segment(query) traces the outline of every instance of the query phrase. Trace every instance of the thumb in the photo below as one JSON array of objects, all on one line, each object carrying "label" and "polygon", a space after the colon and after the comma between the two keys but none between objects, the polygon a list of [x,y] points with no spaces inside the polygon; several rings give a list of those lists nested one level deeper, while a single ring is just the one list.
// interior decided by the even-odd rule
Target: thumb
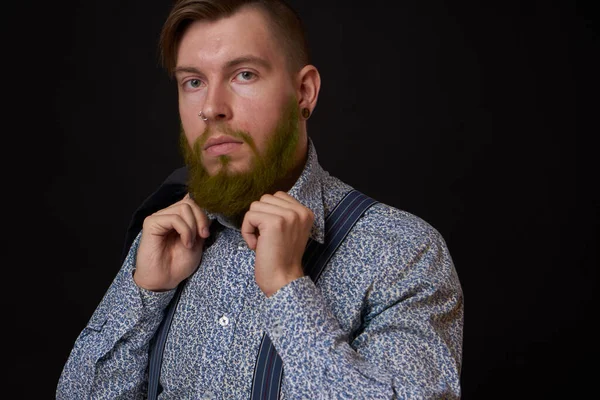
[{"label": "thumb", "polygon": [[253,224],[252,224],[251,220],[248,215],[249,211],[245,216],[240,229],[243,238],[248,246],[252,250],[256,250],[257,243],[259,234],[258,228]]}]

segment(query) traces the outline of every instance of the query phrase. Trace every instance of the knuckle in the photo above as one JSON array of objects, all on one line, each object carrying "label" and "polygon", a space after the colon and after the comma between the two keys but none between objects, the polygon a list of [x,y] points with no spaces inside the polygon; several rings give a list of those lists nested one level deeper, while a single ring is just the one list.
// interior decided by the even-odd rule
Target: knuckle
[{"label": "knuckle", "polygon": [[311,209],[307,209],[307,212],[304,213],[304,217],[305,221],[312,222],[314,221],[314,214]]},{"label": "knuckle", "polygon": [[282,216],[278,215],[273,218],[273,222],[276,227],[283,227],[285,224],[285,218]]},{"label": "knuckle", "polygon": [[290,209],[285,212],[287,218],[288,218],[293,222],[299,221],[300,217],[296,211]]}]

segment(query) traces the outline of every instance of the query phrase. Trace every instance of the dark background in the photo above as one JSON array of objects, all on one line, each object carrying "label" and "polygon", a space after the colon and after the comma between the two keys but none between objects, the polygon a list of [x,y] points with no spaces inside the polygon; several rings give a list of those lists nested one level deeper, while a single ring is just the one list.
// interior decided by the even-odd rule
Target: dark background
[{"label": "dark background", "polygon": [[[598,123],[597,81],[598,25],[588,6],[580,2],[526,1],[405,1],[333,2],[293,1],[306,22],[314,63],[319,68],[323,82],[317,107],[307,126],[325,169],[374,198],[422,217],[443,233],[451,252],[465,293],[464,359],[462,377],[464,399],[580,398],[598,386],[598,334],[594,327],[596,318],[598,205],[596,167]],[[176,89],[158,65],[156,46],[161,25],[169,10],[169,1],[137,1],[114,2],[94,1],[29,2],[8,6],[3,18],[4,142],[5,285],[4,331],[12,336],[3,343],[9,350],[3,364],[12,372],[3,386],[17,389],[13,398],[52,398],[61,370],[75,339],[118,271],[125,231],[134,210],[181,161],[177,152],[178,124]]]}]

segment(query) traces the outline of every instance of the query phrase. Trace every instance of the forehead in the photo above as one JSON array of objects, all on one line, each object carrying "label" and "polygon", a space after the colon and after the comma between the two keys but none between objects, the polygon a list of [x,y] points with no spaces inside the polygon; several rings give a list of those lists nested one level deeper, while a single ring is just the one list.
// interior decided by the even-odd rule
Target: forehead
[{"label": "forehead", "polygon": [[283,51],[277,44],[267,18],[263,12],[254,8],[245,7],[231,16],[214,21],[194,21],[185,31],[180,42],[177,55],[177,65],[210,65],[224,62],[235,57],[253,55],[274,63],[283,60]]}]

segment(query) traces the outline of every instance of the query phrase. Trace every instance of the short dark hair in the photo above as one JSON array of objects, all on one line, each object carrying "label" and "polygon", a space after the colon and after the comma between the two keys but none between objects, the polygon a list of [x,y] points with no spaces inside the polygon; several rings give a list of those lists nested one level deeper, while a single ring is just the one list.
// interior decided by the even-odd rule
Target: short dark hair
[{"label": "short dark hair", "polygon": [[307,42],[303,25],[299,15],[288,4],[281,0],[176,0],[164,24],[160,35],[159,46],[161,64],[172,78],[176,65],[178,48],[182,37],[186,29],[192,22],[202,20],[213,21],[230,16],[245,6],[254,7],[264,12],[269,22],[275,38],[279,41],[286,55],[289,71],[294,72],[299,70],[310,62]]}]

